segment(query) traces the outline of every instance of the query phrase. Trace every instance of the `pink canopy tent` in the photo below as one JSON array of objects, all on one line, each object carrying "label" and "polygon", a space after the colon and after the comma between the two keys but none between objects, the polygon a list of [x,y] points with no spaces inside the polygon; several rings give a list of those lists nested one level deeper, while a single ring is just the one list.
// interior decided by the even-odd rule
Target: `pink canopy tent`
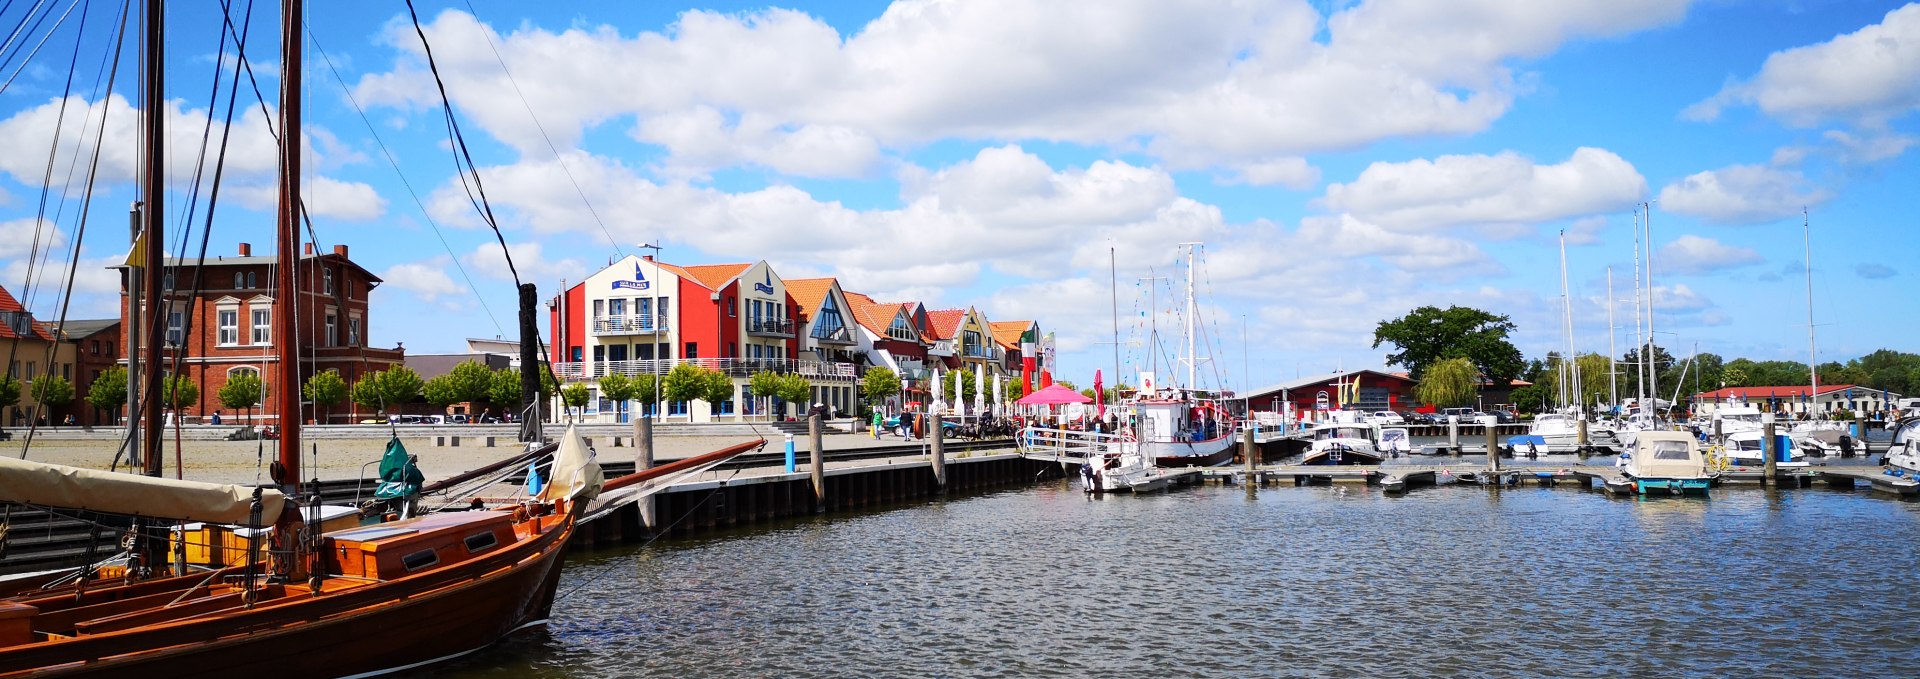
[{"label": "pink canopy tent", "polygon": [[1016,405],[1044,405],[1083,404],[1093,402],[1090,398],[1058,384],[1053,384],[1017,400]]}]

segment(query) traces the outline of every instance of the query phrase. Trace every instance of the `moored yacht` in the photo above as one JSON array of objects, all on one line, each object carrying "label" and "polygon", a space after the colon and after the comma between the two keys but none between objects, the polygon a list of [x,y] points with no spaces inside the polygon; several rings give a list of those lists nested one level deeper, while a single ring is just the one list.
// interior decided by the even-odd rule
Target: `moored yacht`
[{"label": "moored yacht", "polygon": [[1698,440],[1686,432],[1664,431],[1647,431],[1639,433],[1634,451],[1621,454],[1617,464],[1622,473],[1633,481],[1638,492],[1643,495],[1653,490],[1667,490],[1672,493],[1705,492],[1710,486],[1715,475],[1708,471],[1706,458],[1701,452]]}]

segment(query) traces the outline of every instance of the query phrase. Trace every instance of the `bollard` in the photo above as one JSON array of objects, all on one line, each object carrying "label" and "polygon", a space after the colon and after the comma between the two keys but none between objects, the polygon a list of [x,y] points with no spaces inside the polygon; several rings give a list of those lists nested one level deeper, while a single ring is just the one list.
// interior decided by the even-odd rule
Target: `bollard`
[{"label": "bollard", "polygon": [[1776,426],[1769,416],[1764,421],[1763,441],[1764,463],[1763,486],[1772,484],[1777,470],[1778,444],[1776,436]]},{"label": "bollard", "polygon": [[944,492],[946,487],[947,477],[944,450],[944,428],[942,415],[936,412],[931,415],[931,440],[932,466],[937,490]]},{"label": "bollard", "polygon": [[1242,443],[1242,454],[1245,458],[1246,476],[1246,483],[1251,487],[1255,480],[1255,472],[1258,460],[1258,449],[1255,442],[1255,428],[1248,428],[1243,432]]},{"label": "bollard", "polygon": [[795,448],[795,444],[791,433],[784,434],[785,440],[785,469],[786,473],[793,473],[796,471]]},{"label": "bollard", "polygon": [[1484,427],[1486,433],[1485,437],[1486,441],[1488,460],[1488,468],[1490,472],[1496,473],[1500,470],[1499,455],[1499,449],[1497,443],[1497,439],[1498,433],[1495,427],[1489,425]]},{"label": "bollard", "polygon": [[824,458],[822,424],[822,407],[816,405],[809,414],[809,431],[811,451],[811,469],[810,474],[815,495],[817,511],[824,511],[826,500],[824,481]]},{"label": "bollard", "polygon": [[1588,422],[1584,414],[1579,414],[1579,418],[1577,421],[1577,444],[1580,449],[1584,450],[1588,447],[1590,442]]},{"label": "bollard", "polygon": [[[634,439],[636,471],[654,467],[654,453],[652,429],[653,421],[651,416],[642,412],[636,412],[634,418],[635,435]],[[656,499],[652,494],[639,501],[637,506],[641,526],[651,533],[656,529]],[[791,445],[789,441],[788,467],[791,467]]]},{"label": "bollard", "polygon": [[1457,415],[1448,415],[1447,420],[1449,447],[1454,455],[1458,456],[1460,452],[1459,431],[1458,427],[1459,423]]}]

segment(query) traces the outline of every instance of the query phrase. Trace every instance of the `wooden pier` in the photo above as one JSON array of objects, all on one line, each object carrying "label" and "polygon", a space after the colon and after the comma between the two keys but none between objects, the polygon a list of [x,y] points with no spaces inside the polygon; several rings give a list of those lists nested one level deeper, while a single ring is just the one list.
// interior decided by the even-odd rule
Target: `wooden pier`
[{"label": "wooden pier", "polygon": [[[1251,471],[1256,485],[1287,485],[1302,486],[1341,483],[1355,483],[1381,487],[1391,494],[1439,484],[1447,476],[1462,484],[1509,486],[1565,486],[1604,491],[1615,494],[1635,494],[1634,483],[1612,466],[1508,464],[1493,470],[1482,464],[1425,465],[1395,464],[1391,465],[1259,465]],[[1818,466],[1779,469],[1770,480],[1762,469],[1739,467],[1719,472],[1713,486],[1771,486],[1781,488],[1809,488],[1822,481],[1832,488],[1852,489],[1864,482],[1875,490],[1903,497],[1920,496],[1920,479],[1887,475],[1881,467]],[[1246,484],[1248,472],[1244,467],[1220,467],[1201,470],[1205,480],[1227,484]]]}]

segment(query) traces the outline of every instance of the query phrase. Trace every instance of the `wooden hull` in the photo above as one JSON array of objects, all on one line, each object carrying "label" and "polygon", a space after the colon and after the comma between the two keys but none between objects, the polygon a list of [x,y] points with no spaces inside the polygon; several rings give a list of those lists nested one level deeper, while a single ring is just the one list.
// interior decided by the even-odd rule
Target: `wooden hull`
[{"label": "wooden hull", "polygon": [[[364,676],[403,671],[459,657],[493,644],[514,631],[544,623],[553,602],[573,519],[494,554],[401,578],[309,597],[297,594],[266,602],[252,610],[234,609],[126,630],[0,649],[0,677],[124,676],[151,679],[158,677],[224,675],[286,678]],[[304,593],[304,584],[291,587]]]}]

